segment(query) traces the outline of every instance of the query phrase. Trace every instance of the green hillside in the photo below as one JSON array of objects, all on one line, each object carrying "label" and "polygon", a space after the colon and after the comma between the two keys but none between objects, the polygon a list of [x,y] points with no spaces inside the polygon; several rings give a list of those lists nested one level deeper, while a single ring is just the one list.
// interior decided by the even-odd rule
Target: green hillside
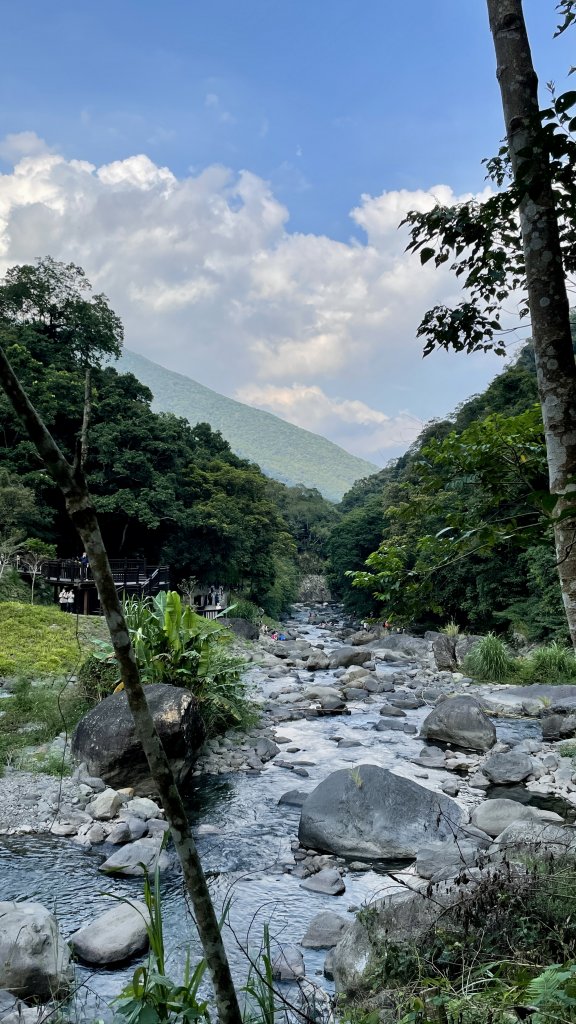
[{"label": "green hillside", "polygon": [[181,374],[169,370],[125,348],[117,366],[119,371],[132,373],[151,390],[154,396],[153,409],[186,417],[192,425],[206,421],[212,428],[221,432],[236,454],[257,463],[266,475],[292,486],[298,484],[317,488],[328,500],[339,501],[357,479],[373,474],[379,469],[374,464],[352,455],[325,438],[291,424],[271,414],[230,399]]}]

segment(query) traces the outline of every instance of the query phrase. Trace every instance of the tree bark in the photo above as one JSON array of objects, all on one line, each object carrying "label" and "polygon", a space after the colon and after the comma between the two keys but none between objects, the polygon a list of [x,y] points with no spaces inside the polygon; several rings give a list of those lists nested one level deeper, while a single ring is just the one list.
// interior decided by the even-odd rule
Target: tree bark
[{"label": "tree bark", "polygon": [[569,309],[548,151],[539,113],[537,83],[523,13],[522,0],[486,0],[497,61],[497,78],[500,86],[508,144],[515,184],[520,198],[519,208],[538,387],[543,419],[551,494],[558,497],[553,516],[557,562],[563,600],[572,642],[576,648],[576,521],[568,515],[570,495],[576,488],[573,478],[576,471],[576,373],[570,328]]},{"label": "tree bark", "polygon": [[0,381],[16,413],[21,418],[47,469],[63,493],[68,513],[82,540],[96,584],[117,660],[121,668],[124,685],[136,732],[144,750],[152,777],[157,787],[182,868],[185,885],[191,899],[199,933],[212,981],[221,1024],[241,1024],[242,1019],[218,922],[181,798],[169,762],[154,725],[147,703],[119,598],[115,586],[98,522],[79,459],[73,467],[68,463],[19,383],[4,352],[0,347]]}]

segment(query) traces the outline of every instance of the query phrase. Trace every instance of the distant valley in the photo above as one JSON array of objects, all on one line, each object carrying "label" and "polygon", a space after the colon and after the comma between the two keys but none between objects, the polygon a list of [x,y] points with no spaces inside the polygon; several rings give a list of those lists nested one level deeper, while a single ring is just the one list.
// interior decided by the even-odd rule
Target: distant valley
[{"label": "distant valley", "polygon": [[228,398],[181,374],[169,370],[125,348],[117,366],[120,372],[131,372],[152,391],[154,398],[152,407],[155,411],[170,412],[188,419],[190,423],[207,422],[212,428],[221,432],[236,454],[257,463],[268,476],[292,486],[298,484],[317,488],[327,499],[337,502],[355,481],[378,472],[379,467],[349,453],[324,437],[295,426],[274,415]]}]

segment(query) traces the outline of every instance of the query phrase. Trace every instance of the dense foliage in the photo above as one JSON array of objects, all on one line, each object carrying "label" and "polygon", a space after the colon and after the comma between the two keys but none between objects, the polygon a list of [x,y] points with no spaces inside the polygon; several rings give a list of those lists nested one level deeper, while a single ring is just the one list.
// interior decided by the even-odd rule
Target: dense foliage
[{"label": "dense foliage", "polygon": [[[373,477],[357,484],[341,502],[342,519],[332,532],[330,544],[332,586],[350,608],[363,613],[395,618],[397,622],[434,627],[449,619],[474,632],[511,628],[532,639],[565,636],[566,629],[554,563],[554,551],[546,504],[546,462],[532,351],[527,345],[514,364],[502,372],[481,395],[475,396],[458,408],[452,419],[430,424],[406,455]],[[354,573],[354,588],[347,572]]]},{"label": "dense foliage", "polygon": [[[298,584],[298,553],[318,549],[318,538],[305,524],[306,488],[287,489],[266,479],[259,467],[235,455],[222,435],[203,422],[192,426],[184,418],[151,412],[152,393],[130,373],[121,373],[101,360],[119,355],[123,328],[102,295],[90,297],[90,287],[81,269],[46,259],[10,270],[0,288],[0,334],[9,360],[59,445],[70,460],[75,456],[83,412],[86,367],[91,366],[92,390],[89,441],[85,466],[110,558],[144,556],[150,564],[169,563],[176,582],[193,575],[200,583],[218,584],[241,593],[275,616],[295,597]],[[69,526],[61,498],[4,397],[0,395],[0,513],[0,575],[29,536],[35,543],[23,545],[29,556],[42,544],[55,545],[60,558],[79,555],[78,543]],[[312,492],[316,516],[329,521],[332,507],[316,492]]]},{"label": "dense foliage", "polygon": [[[141,678],[144,684],[165,683],[189,688],[196,698],[208,735],[221,732],[230,727],[246,727],[256,720],[255,710],[242,677],[246,662],[231,651],[233,636],[223,621],[208,620],[183,603],[177,592],[161,592],[152,599],[129,600],[124,603],[124,612]],[[100,658],[105,666],[115,662],[112,642],[104,641],[98,645]],[[110,690],[122,682],[118,676],[112,682]]]}]

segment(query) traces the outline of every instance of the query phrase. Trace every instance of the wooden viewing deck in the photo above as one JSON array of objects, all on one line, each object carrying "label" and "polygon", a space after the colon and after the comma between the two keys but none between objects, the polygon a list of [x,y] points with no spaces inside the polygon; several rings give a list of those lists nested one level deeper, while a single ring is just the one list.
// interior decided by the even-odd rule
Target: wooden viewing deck
[{"label": "wooden viewing deck", "polygon": [[[89,566],[84,567],[78,559],[50,559],[42,565],[41,576],[54,587],[54,599],[57,604],[59,591],[62,587],[73,589],[76,597],[75,610],[82,610],[86,614],[97,610],[98,600],[96,585]],[[160,590],[168,589],[170,585],[169,566],[148,566],[144,559],[111,559],[110,564],[116,588],[122,595],[140,598],[157,594]]]}]

